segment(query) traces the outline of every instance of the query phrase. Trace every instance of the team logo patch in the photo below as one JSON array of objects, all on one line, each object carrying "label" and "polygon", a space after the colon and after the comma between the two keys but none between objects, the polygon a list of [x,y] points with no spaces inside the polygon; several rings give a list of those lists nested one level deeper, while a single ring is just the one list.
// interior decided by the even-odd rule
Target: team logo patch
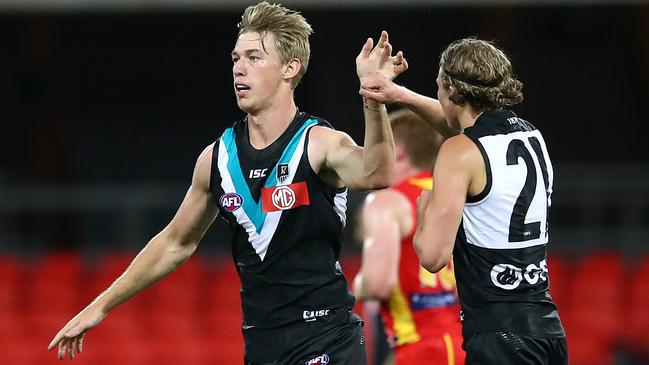
[{"label": "team logo patch", "polygon": [[220,197],[219,201],[222,207],[226,210],[230,212],[234,211],[240,208],[243,204],[243,199],[240,194],[234,193],[226,193]]},{"label": "team logo patch", "polygon": [[287,164],[278,164],[277,167],[277,175],[276,177],[278,182],[284,182],[288,176],[289,174],[289,165]]},{"label": "team logo patch", "polygon": [[329,364],[329,357],[327,354],[323,354],[321,355],[316,357],[312,359],[305,362],[305,365],[322,365]]},{"label": "team logo patch", "polygon": [[276,211],[293,209],[299,206],[310,204],[308,189],[306,182],[301,182],[292,184],[266,188],[262,188],[262,211],[267,213]]}]

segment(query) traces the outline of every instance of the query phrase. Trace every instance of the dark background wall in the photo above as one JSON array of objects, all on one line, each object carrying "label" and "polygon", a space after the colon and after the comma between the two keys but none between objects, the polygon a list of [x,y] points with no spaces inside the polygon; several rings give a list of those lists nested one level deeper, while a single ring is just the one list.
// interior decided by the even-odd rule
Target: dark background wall
[{"label": "dark background wall", "polygon": [[[61,15],[49,14],[0,16],[0,41],[4,45],[0,65],[1,115],[3,125],[0,166],[5,180],[38,181],[188,179],[195,156],[228,125],[240,116],[233,95],[229,54],[234,44],[240,11],[225,13],[197,14],[192,13],[112,15],[101,14]],[[295,96],[301,108],[331,120],[337,128],[347,131],[358,141],[362,141],[362,122],[354,60],[366,36],[376,37],[382,28],[390,31],[395,48],[404,50],[411,68],[399,81],[417,91],[434,96],[434,81],[439,52],[452,40],[471,35],[494,40],[511,55],[517,74],[525,84],[525,102],[515,110],[538,125],[545,134],[555,163],[573,162],[586,163],[647,161],[646,147],[638,130],[647,122],[646,103],[649,98],[649,7],[495,7],[334,11],[315,10],[303,12],[314,27],[311,65]]]},{"label": "dark background wall", "polygon": [[[0,14],[0,121],[0,184],[11,185],[52,183],[56,184],[166,182],[188,186],[196,156],[229,125],[242,116],[233,97],[230,55],[242,9],[215,12],[57,13],[24,13]],[[411,69],[397,81],[419,92],[434,96],[438,54],[454,39],[473,35],[495,41],[512,57],[515,71],[525,85],[525,101],[514,110],[543,130],[555,166],[569,170],[586,166],[593,170],[606,170],[615,165],[631,166],[619,177],[622,182],[628,174],[644,173],[649,160],[643,131],[648,118],[645,108],[649,97],[649,4],[616,6],[579,6],[399,7],[380,10],[356,9],[309,9],[302,11],[314,28],[310,67],[295,95],[299,108],[327,119],[362,144],[363,124],[354,60],[366,36],[377,37],[382,28],[389,31],[395,48],[404,51]],[[37,219],[26,227],[35,227],[53,219],[52,230],[61,232],[54,241],[75,241],[73,225],[85,213],[67,212],[62,217]],[[570,209],[554,214],[554,220],[570,219]],[[172,210],[163,213],[160,222],[168,221]],[[155,233],[163,223],[155,223],[148,231]],[[649,210],[645,206],[640,214],[648,220]],[[28,224],[21,218],[11,224]]]}]

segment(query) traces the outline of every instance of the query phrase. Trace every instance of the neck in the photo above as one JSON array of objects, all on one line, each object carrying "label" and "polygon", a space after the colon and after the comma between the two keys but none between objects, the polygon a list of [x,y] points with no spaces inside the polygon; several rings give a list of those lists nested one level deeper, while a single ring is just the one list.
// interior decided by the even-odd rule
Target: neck
[{"label": "neck", "polygon": [[394,173],[395,179],[394,183],[400,182],[419,174],[422,170],[408,163],[402,162],[404,163],[397,163],[395,166]]},{"label": "neck", "polygon": [[458,120],[462,129],[464,129],[474,125],[477,118],[485,111],[478,111],[468,105],[461,108],[459,113]]},{"label": "neck", "polygon": [[281,135],[288,127],[292,121],[297,111],[297,108],[292,97],[284,98],[284,102],[274,103],[268,108],[254,113],[248,113],[247,124],[248,122],[249,139],[252,146],[257,149],[262,149],[268,146],[278,139]]}]

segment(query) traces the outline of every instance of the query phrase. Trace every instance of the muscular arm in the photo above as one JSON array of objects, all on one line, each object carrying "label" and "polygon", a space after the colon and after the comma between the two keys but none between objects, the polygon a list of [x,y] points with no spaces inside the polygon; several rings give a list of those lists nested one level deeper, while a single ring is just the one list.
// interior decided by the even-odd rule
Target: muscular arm
[{"label": "muscular arm", "polygon": [[124,274],[117,279],[108,289],[97,298],[96,305],[106,312],[130,298],[174,270],[191,256],[205,233],[216,217],[218,210],[210,196],[209,187],[209,181],[212,150],[213,146],[208,146],[199,157],[196,165],[191,185],[174,218],[160,233],[153,237],[140,253],[135,258]]},{"label": "muscular arm", "polygon": [[71,359],[74,357],[75,346],[80,351],[81,340],[86,331],[99,323],[110,310],[134,296],[171,272],[191,256],[206,231],[216,217],[218,210],[210,196],[209,185],[212,150],[213,146],[208,146],[199,157],[196,164],[191,185],[180,207],[172,221],[142,249],[127,269],[107,290],[102,293],[81,312],[67,323],[57,334],[48,347],[50,350],[59,343],[59,359],[64,356],[69,347]]},{"label": "muscular arm", "polygon": [[353,291],[358,300],[374,298],[380,300],[387,299],[397,283],[401,248],[401,240],[411,232],[414,225],[410,203],[400,192],[389,189],[369,195],[361,211],[361,226],[363,241],[362,266],[354,281]]},{"label": "muscular arm", "polygon": [[363,97],[386,104],[392,104],[396,103],[405,106],[414,112],[436,129],[441,135],[447,138],[457,135],[458,131],[450,128],[447,124],[441,105],[438,100],[422,95],[410,90],[404,86],[398,85],[381,74],[376,73],[366,79],[362,82],[360,93]]},{"label": "muscular arm", "polygon": [[[373,100],[364,99],[365,136],[364,147],[359,147],[346,133],[320,128],[314,128],[312,135],[312,140],[317,142],[309,145],[309,156],[316,170],[325,181],[335,186],[346,186],[355,190],[372,190],[387,187],[391,182],[395,160],[394,142],[389,119],[384,105]],[[391,57],[392,48],[388,41],[388,33],[383,31],[374,49],[372,39],[368,38],[356,59],[357,75],[361,81],[374,73],[378,73],[392,79],[407,68],[407,64],[403,58],[403,54],[399,52],[396,57]]]},{"label": "muscular arm", "polygon": [[314,127],[311,132],[309,147],[309,158],[315,170],[329,184],[340,187],[345,186],[353,190],[375,190],[387,187],[391,183],[395,161],[395,151],[392,133],[386,111],[366,111],[366,117],[365,146],[360,148],[346,133],[322,127]]},{"label": "muscular arm", "polygon": [[462,214],[467,195],[473,190],[470,184],[475,184],[475,177],[480,173],[480,168],[484,169],[481,155],[476,146],[464,134],[449,139],[442,145],[435,164],[434,175],[435,186],[430,193],[424,192],[418,202],[418,224],[413,243],[422,266],[432,273],[439,271],[450,261],[458,228],[462,218]]}]

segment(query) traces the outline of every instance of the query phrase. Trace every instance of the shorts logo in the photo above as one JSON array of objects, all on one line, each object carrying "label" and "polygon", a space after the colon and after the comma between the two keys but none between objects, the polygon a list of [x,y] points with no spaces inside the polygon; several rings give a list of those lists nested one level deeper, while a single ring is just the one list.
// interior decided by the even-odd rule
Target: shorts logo
[{"label": "shorts logo", "polygon": [[278,164],[277,167],[277,174],[276,179],[277,177],[278,182],[282,183],[288,177],[289,173],[289,168],[288,164]]},{"label": "shorts logo", "polygon": [[322,355],[307,361],[303,364],[307,365],[325,365],[329,363],[329,356],[326,354],[322,354]]},{"label": "shorts logo", "polygon": [[271,212],[287,210],[296,208],[302,205],[309,205],[310,203],[308,189],[306,182],[297,183],[266,188],[262,188],[261,194],[262,206],[262,211],[267,213]]},{"label": "shorts logo", "polygon": [[240,194],[234,193],[227,193],[222,195],[219,200],[222,207],[226,210],[230,212],[234,211],[241,207],[243,203],[243,199]]},{"label": "shorts logo", "polygon": [[311,311],[305,310],[303,313],[303,318],[306,322],[310,322],[315,321],[320,317],[324,317],[330,314],[330,310],[323,310]]},{"label": "shorts logo", "polygon": [[492,267],[491,274],[491,279],[494,285],[505,290],[512,290],[518,288],[524,279],[529,285],[534,285],[540,281],[547,281],[548,277],[548,270],[546,260],[542,260],[538,266],[534,264],[529,264],[524,270],[513,265],[509,264],[499,264]]}]

